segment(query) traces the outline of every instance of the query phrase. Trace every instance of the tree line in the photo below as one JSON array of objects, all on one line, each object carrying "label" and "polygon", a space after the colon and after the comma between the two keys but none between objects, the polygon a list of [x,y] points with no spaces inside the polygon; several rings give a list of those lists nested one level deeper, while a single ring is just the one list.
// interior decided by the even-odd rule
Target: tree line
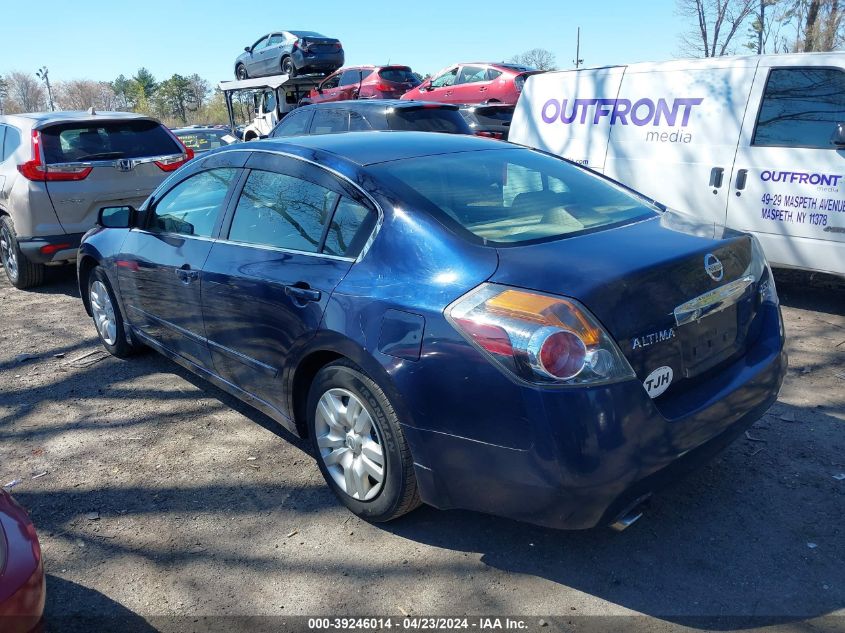
[{"label": "tree line", "polygon": [[841,49],[845,43],[845,0],[676,0],[677,14],[691,23],[688,31],[681,36],[680,51],[684,56],[711,57],[744,53],[786,53],[831,51]]},{"label": "tree line", "polygon": [[[154,116],[169,125],[208,124],[226,123],[228,118],[222,93],[216,89],[212,90],[208,81],[195,74],[185,76],[177,74],[159,82],[150,71],[142,67],[130,78],[122,74],[112,81],[98,81],[87,79],[76,79],[52,82],[51,87],[53,106],[58,110],[86,110],[92,107],[100,111],[130,111]],[[0,114],[9,114],[49,110],[49,97],[46,84],[33,73],[13,71],[0,76]]]}]

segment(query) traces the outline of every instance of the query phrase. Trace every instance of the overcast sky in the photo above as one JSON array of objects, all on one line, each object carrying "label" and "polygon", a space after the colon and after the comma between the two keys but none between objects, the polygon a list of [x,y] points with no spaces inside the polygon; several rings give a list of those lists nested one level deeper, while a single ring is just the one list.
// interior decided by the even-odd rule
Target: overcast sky
[{"label": "overcast sky", "polygon": [[589,2],[564,0],[501,1],[468,2],[452,0],[396,1],[333,1],[240,2],[229,0],[146,0],[140,2],[40,0],[36,3],[7,2],[3,8],[5,28],[0,46],[0,74],[16,69],[31,72],[46,64],[52,81],[87,78],[110,81],[122,73],[130,77],[141,66],[147,67],[158,79],[195,72],[212,82],[231,78],[235,57],[262,34],[275,30],[315,30],[343,41],[347,65],[393,63],[406,64],[422,74],[431,73],[456,61],[500,61],[536,46],[555,52],[559,68],[570,67],[575,56],[576,28],[581,26],[581,56],[587,66],[667,59],[677,55],[678,35],[685,27],[675,13],[675,0],[610,0]]}]

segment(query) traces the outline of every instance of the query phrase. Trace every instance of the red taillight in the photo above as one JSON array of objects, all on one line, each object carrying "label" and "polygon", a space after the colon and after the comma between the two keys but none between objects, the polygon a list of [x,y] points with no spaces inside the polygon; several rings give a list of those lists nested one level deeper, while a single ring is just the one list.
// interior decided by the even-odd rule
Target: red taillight
[{"label": "red taillight", "polygon": [[83,165],[45,165],[42,158],[41,145],[41,135],[39,130],[33,130],[31,134],[31,160],[17,166],[18,171],[27,179],[33,181],[75,181],[84,180],[92,172],[92,167]]},{"label": "red taillight", "polygon": [[67,250],[72,248],[72,245],[69,243],[63,243],[59,244],[50,244],[43,246],[39,249],[40,253],[47,255],[52,255],[62,250]]},{"label": "red taillight", "polygon": [[[540,331],[541,335],[536,343],[539,348],[538,358],[539,362],[538,368],[555,378],[566,380],[577,376],[585,365],[587,350],[582,340],[572,332],[567,330],[548,328],[546,332]],[[531,348],[533,341],[529,341],[529,349]]]},{"label": "red taillight", "polygon": [[342,45],[339,41],[335,43],[335,48],[338,50],[342,49]]},{"label": "red taillight", "polygon": [[191,148],[187,148],[182,141],[169,130],[165,128],[166,131],[183,151],[181,155],[170,157],[154,162],[162,171],[171,172],[177,169],[194,158],[195,154]]},{"label": "red taillight", "polygon": [[477,344],[490,353],[506,356],[513,355],[513,350],[511,342],[506,330],[499,326],[487,323],[479,322],[469,319],[456,319],[456,322],[460,324],[464,331],[468,333]]},{"label": "red taillight", "polygon": [[391,92],[395,89],[392,86],[379,82],[376,87],[376,90],[384,92]]},{"label": "red taillight", "polygon": [[503,139],[503,133],[488,131],[479,130],[474,132],[474,135],[482,137],[497,139]]}]

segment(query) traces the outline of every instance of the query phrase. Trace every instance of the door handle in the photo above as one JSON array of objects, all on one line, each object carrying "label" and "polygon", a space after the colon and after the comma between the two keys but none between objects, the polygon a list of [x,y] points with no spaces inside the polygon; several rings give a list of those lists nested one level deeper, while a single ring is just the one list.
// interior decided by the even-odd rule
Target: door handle
[{"label": "door handle", "polygon": [[295,300],[303,303],[312,302],[318,302],[321,297],[321,293],[319,290],[311,289],[308,285],[298,281],[298,284],[290,285],[285,286],[285,294],[291,297]]},{"label": "door handle", "polygon": [[178,279],[183,283],[187,285],[191,283],[199,278],[199,271],[191,270],[189,266],[186,265],[180,268],[175,269],[175,273]]},{"label": "door handle", "polygon": [[711,169],[710,176],[709,186],[717,189],[721,187],[723,183],[724,169],[720,167],[715,167]]},{"label": "door handle", "polygon": [[480,87],[479,90],[482,91],[487,91],[487,87]]},{"label": "door handle", "polygon": [[744,189],[746,185],[747,180],[747,176],[748,170],[746,169],[740,169],[737,174],[736,183],[736,189],[739,191]]}]

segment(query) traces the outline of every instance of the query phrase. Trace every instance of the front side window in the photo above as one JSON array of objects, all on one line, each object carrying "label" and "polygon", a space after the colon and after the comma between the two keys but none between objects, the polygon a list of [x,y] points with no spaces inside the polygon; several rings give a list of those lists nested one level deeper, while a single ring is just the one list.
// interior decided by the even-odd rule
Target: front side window
[{"label": "front side window", "polygon": [[457,67],[451,69],[431,81],[431,87],[434,88],[445,87],[454,85],[458,71]]},{"label": "front side window", "polygon": [[263,95],[263,110],[265,113],[274,111],[276,108],[276,99],[274,91],[266,91]]},{"label": "front side window", "polygon": [[344,110],[323,108],[316,110],[311,127],[311,135],[339,133],[348,131],[348,113]]},{"label": "front side window", "polygon": [[337,74],[326,79],[320,86],[321,90],[327,90],[337,88],[339,84],[341,75]]},{"label": "front side window", "polygon": [[358,84],[369,76],[373,72],[372,69],[353,69],[344,71],[340,79],[340,85],[342,86]]},{"label": "front side window", "polygon": [[831,149],[831,138],[838,122],[845,122],[845,73],[839,69],[817,68],[781,68],[771,70],[766,86],[754,136],[753,146],[797,147]]},{"label": "front side window", "polygon": [[459,84],[473,83],[477,82],[486,81],[487,74],[485,69],[487,68],[475,66],[464,66],[461,70],[457,82]]},{"label": "front side window", "polygon": [[307,133],[311,118],[312,110],[298,110],[286,115],[271,133],[271,137],[288,137],[308,134]]},{"label": "front side window", "polygon": [[599,177],[557,158],[524,149],[475,151],[469,160],[463,153],[423,157],[390,162],[376,168],[385,178],[410,189],[406,194],[411,201],[417,194],[429,202],[445,222],[462,228],[469,239],[486,244],[503,245],[551,239],[622,224],[654,216],[655,212],[640,199]]},{"label": "front side window", "polygon": [[148,225],[151,230],[157,232],[174,233],[191,236],[211,237],[218,217],[230,185],[238,173],[239,169],[229,168],[220,168],[198,173],[181,182],[163,196],[153,207]]},{"label": "front side window", "polygon": [[269,39],[269,37],[265,36],[265,37],[261,39],[253,45],[252,50],[252,51],[256,51],[264,48],[268,45]]},{"label": "front side window", "polygon": [[311,253],[318,253],[324,228],[330,218],[339,197],[337,193],[314,183],[284,174],[255,170],[250,174],[244,187],[234,214],[229,234],[229,240],[250,244],[275,247]]}]

